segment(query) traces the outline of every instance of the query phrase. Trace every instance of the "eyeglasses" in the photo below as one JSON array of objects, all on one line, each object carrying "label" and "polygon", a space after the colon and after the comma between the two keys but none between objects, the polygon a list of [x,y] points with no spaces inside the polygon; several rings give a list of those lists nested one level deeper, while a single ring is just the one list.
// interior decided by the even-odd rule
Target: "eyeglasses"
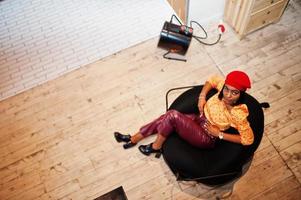
[{"label": "eyeglasses", "polygon": [[230,94],[234,96],[238,96],[240,93],[240,91],[238,90],[232,90],[230,89],[225,85],[223,89],[225,91],[223,92],[229,93],[230,91]]}]

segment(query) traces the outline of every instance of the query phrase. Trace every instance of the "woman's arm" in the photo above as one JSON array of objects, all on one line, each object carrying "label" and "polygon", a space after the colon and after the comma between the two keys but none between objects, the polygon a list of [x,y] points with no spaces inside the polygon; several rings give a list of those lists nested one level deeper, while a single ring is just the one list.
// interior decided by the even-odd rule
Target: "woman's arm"
[{"label": "woman's arm", "polygon": [[221,132],[218,127],[213,125],[208,122],[205,124],[205,128],[207,132],[211,135],[215,137],[219,137],[221,139],[231,142],[235,143],[242,144],[241,141],[241,136],[239,135],[232,134]]},{"label": "woman's arm", "polygon": [[203,112],[204,106],[206,103],[206,96],[209,91],[213,88],[211,84],[207,81],[206,81],[204,86],[203,87],[201,92],[199,96],[198,105],[198,107],[201,115]]},{"label": "woman's arm", "polygon": [[230,134],[221,132],[218,134],[218,138],[219,137],[221,133],[222,137],[223,138],[219,138],[222,139],[230,142],[239,143],[237,144],[242,144],[241,141],[241,136],[236,134]]}]

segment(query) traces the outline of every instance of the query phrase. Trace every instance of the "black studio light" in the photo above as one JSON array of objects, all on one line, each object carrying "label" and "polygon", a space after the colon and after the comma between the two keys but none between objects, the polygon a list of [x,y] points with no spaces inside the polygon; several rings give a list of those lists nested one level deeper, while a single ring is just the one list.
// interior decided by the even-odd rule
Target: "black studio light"
[{"label": "black studio light", "polygon": [[[169,22],[167,20],[164,24],[162,30],[160,34],[160,38],[158,43],[158,47],[161,48],[165,49],[168,51],[162,56],[166,59],[169,59],[181,61],[185,61],[186,63],[186,59],[179,58],[173,57],[168,57],[168,54],[173,53],[175,53],[181,55],[185,55],[188,49],[191,42],[192,38],[194,38],[199,42],[206,45],[212,45],[216,44],[220,41],[222,33],[226,30],[222,24],[218,24],[219,34],[218,39],[213,43],[207,43],[200,40],[208,38],[207,37],[207,33],[201,25],[195,21],[191,21],[190,23],[190,27],[187,26],[182,24],[178,18],[174,15],[173,14]],[[192,24],[196,23],[203,31],[205,35],[205,36],[201,37],[193,35],[193,31]],[[174,18],[177,20],[178,24],[173,23]]]}]

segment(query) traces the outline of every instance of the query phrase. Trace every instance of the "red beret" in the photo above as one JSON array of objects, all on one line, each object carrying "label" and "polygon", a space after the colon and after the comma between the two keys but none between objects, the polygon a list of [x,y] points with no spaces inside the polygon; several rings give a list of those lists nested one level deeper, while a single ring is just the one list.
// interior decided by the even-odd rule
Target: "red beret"
[{"label": "red beret", "polygon": [[229,85],[241,91],[246,91],[247,88],[251,88],[251,83],[249,78],[247,74],[241,71],[231,71],[226,77],[225,84]]}]

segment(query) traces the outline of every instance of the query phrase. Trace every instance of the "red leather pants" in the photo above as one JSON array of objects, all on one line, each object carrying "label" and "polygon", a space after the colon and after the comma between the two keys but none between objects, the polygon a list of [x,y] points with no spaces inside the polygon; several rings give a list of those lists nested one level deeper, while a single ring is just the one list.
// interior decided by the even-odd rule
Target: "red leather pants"
[{"label": "red leather pants", "polygon": [[213,148],[216,140],[213,136],[209,135],[203,127],[203,126],[206,121],[206,119],[203,114],[202,118],[198,115],[192,114],[184,114],[179,112],[175,110],[170,110],[158,118],[148,124],[147,124],[140,128],[140,133],[145,137],[156,133],[160,134],[165,137],[167,137],[173,132],[177,132],[178,135],[192,145],[201,148]]}]

